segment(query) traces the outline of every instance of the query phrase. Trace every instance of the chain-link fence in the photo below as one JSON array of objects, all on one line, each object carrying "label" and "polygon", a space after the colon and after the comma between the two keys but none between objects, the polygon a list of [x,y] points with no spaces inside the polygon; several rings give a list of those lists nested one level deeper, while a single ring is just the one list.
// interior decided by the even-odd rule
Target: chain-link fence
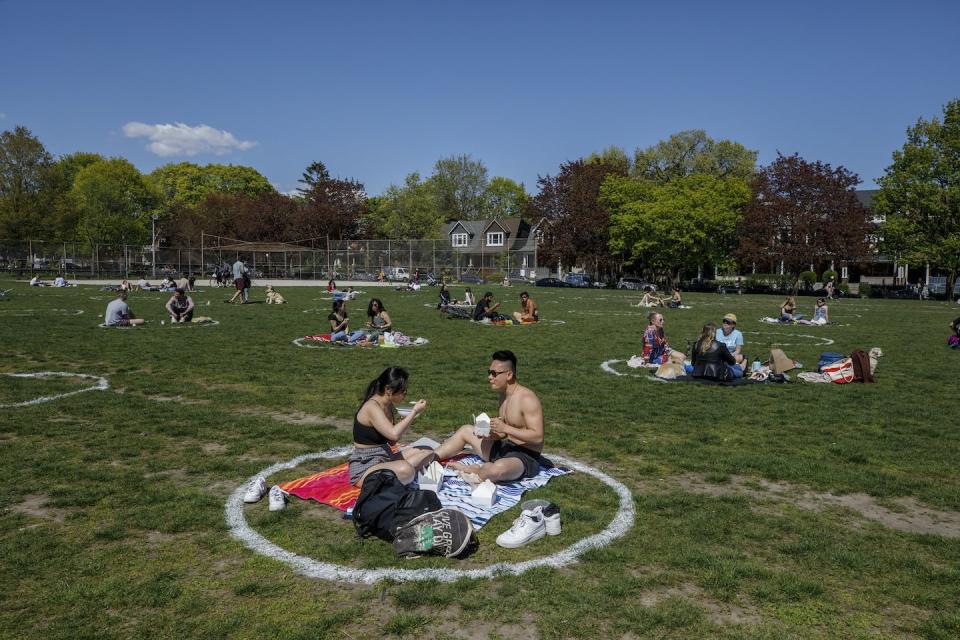
[{"label": "chain-link fence", "polygon": [[236,242],[213,238],[209,244],[176,248],[135,245],[121,246],[34,240],[23,242],[0,241],[0,272],[22,277],[64,275],[69,278],[158,278],[166,275],[210,277],[216,269],[242,258],[257,278],[377,280],[382,275],[385,279],[400,280],[430,274],[456,279],[476,275],[487,279],[506,276],[512,279],[532,279],[546,275],[547,268],[538,269],[536,249],[501,251],[482,249],[470,251],[452,247],[448,240],[378,240],[320,241],[311,246],[277,242]]}]

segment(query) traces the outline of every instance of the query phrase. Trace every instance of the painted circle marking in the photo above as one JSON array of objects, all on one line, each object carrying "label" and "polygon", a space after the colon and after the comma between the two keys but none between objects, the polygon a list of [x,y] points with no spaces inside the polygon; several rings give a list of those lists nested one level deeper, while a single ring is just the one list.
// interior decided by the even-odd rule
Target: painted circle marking
[{"label": "painted circle marking", "polygon": [[[335,345],[329,342],[313,341],[309,341],[304,338],[297,338],[292,341],[292,344],[298,347],[310,349],[340,348],[340,345]],[[411,343],[397,348],[418,347],[424,346],[430,342],[428,340],[426,343],[418,344]],[[359,347],[357,348],[364,349],[374,348],[375,347]]]},{"label": "painted circle marking", "polygon": [[173,323],[169,321],[164,321],[172,328],[181,328],[194,327],[199,328],[211,326],[216,326],[220,324],[220,322],[216,320],[211,320],[206,322],[200,323],[195,323],[191,322],[187,323]]},{"label": "painted circle marking", "polygon": [[50,396],[43,396],[19,403],[6,404],[0,405],[0,408],[14,408],[35,405],[63,398],[90,391],[94,391],[105,390],[109,388],[109,382],[105,377],[69,372],[63,372],[41,371],[43,372],[23,373],[1,373],[6,376],[21,378],[41,378],[64,377],[72,377],[88,379],[97,381],[92,386],[69,392]]},{"label": "painted circle marking", "polygon": [[522,562],[501,562],[479,569],[404,569],[396,568],[360,569],[320,561],[293,553],[272,542],[257,532],[247,523],[244,513],[243,496],[248,484],[258,476],[268,477],[282,470],[292,469],[309,460],[341,458],[353,451],[352,444],[318,453],[307,454],[271,466],[254,475],[235,490],[226,502],[225,515],[232,536],[256,553],[275,559],[286,564],[302,575],[313,578],[363,584],[371,584],[379,580],[416,581],[434,580],[448,582],[466,578],[474,579],[487,578],[505,574],[517,575],[538,567],[562,567],[575,562],[586,551],[603,547],[626,534],[634,526],[635,510],[631,492],[625,485],[599,470],[580,462],[552,454],[551,459],[582,473],[595,477],[615,491],[619,498],[619,508],[614,518],[603,531],[580,540],[555,554]]},{"label": "painted circle marking", "polygon": [[[776,332],[746,331],[741,332],[746,335],[773,336],[780,335],[790,337],[805,338],[817,341],[813,346],[826,346],[834,344],[834,340],[829,338],[807,334]],[[772,341],[768,344],[780,346],[809,346],[809,343],[789,343],[776,341]]]},{"label": "painted circle marking", "polygon": [[601,363],[600,368],[607,373],[622,377],[631,377],[647,379],[651,378],[656,381],[663,381],[651,375],[649,373],[656,370],[651,367],[646,367],[640,368],[647,371],[647,374],[626,373],[615,370],[612,366],[618,363],[626,362],[625,360],[617,359],[611,359]]},{"label": "painted circle marking", "polygon": [[84,310],[64,309],[56,308],[50,309],[10,309],[0,310],[0,316],[23,317],[30,317],[43,314],[60,316],[64,315],[69,316],[78,316],[84,314]]}]

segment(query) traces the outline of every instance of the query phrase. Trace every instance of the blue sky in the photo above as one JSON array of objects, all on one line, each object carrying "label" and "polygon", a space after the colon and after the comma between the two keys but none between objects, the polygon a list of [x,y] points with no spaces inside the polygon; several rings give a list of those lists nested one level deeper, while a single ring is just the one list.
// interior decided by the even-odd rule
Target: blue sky
[{"label": "blue sky", "polygon": [[917,118],[938,115],[946,101],[960,97],[960,3],[952,1],[899,3],[810,1],[802,3],[630,2],[235,2],[69,2],[0,0],[0,129],[26,125],[55,154],[88,151],[127,158],[145,172],[170,161],[223,162],[254,166],[282,191],[290,191],[309,162],[322,159],[334,175],[359,179],[374,196],[412,171],[429,174],[436,159],[465,152],[484,162],[491,173],[519,180],[534,194],[538,175],[555,174],[560,163],[615,144],[632,153],[683,129],[703,128],[715,139],[729,138],[759,151],[762,164],[781,151],[850,168],[871,188]]}]

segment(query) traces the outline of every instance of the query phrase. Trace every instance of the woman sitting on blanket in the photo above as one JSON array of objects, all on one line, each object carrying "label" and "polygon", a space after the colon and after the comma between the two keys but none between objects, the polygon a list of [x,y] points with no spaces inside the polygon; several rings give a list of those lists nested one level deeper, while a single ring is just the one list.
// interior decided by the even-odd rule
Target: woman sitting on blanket
[{"label": "woman sitting on blanket", "polygon": [[682,307],[682,300],[679,288],[674,286],[670,302],[668,304],[668,308],[678,308]]},{"label": "woman sitting on blanket", "polygon": [[451,304],[451,297],[445,283],[441,283],[439,293],[439,300],[438,309]]},{"label": "woman sitting on blanket", "polygon": [[392,322],[390,317],[387,313],[380,299],[374,297],[368,305],[367,313],[368,319],[366,324],[366,328],[355,332],[349,337],[348,342],[354,342],[364,339],[371,342],[375,341],[384,333],[392,331]]},{"label": "woman sitting on blanket", "polygon": [[810,325],[819,325],[821,326],[829,323],[827,299],[820,297],[817,301],[815,306],[813,318],[810,320],[798,320],[799,324]]},{"label": "woman sitting on blanket", "polygon": [[796,304],[795,296],[788,296],[783,304],[781,305],[779,321],[782,323],[791,323],[799,320],[804,316],[801,314],[795,314]]},{"label": "woman sitting on blanket", "polygon": [[328,317],[330,324],[331,344],[341,340],[349,343],[349,320],[343,299],[333,301],[332,312]]},{"label": "woman sitting on blanket", "polygon": [[354,418],[353,429],[354,450],[348,461],[350,484],[360,487],[367,475],[376,470],[387,469],[393,471],[402,483],[409,484],[415,479],[418,469],[434,459],[434,451],[427,449],[410,449],[394,452],[392,447],[426,408],[426,401],[421,399],[414,404],[409,414],[398,421],[394,405],[405,400],[408,382],[408,371],[398,367],[389,367],[368,385],[364,399]]},{"label": "woman sitting on blanket", "polygon": [[714,322],[707,322],[703,327],[700,335],[693,349],[692,360],[693,368],[692,377],[699,379],[705,379],[723,382],[743,376],[743,368],[739,365],[724,343],[716,340],[717,328]]},{"label": "woman sitting on blanket", "polygon": [[658,312],[651,312],[648,316],[649,324],[643,335],[643,343],[642,358],[648,364],[660,365],[668,361],[671,349],[665,336],[663,327],[664,317]]},{"label": "woman sitting on blanket", "polygon": [[462,304],[467,306],[476,307],[476,301],[474,296],[470,287],[466,287],[465,292],[465,296],[464,300]]}]

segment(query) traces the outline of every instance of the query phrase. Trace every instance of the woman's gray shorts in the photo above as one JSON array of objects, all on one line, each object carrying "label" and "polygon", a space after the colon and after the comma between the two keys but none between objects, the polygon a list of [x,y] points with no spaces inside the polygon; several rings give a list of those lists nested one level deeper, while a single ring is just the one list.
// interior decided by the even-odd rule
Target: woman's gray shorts
[{"label": "woman's gray shorts", "polygon": [[352,485],[356,485],[367,471],[374,466],[388,462],[402,459],[401,454],[392,452],[388,444],[376,447],[355,447],[349,458],[349,480]]}]

